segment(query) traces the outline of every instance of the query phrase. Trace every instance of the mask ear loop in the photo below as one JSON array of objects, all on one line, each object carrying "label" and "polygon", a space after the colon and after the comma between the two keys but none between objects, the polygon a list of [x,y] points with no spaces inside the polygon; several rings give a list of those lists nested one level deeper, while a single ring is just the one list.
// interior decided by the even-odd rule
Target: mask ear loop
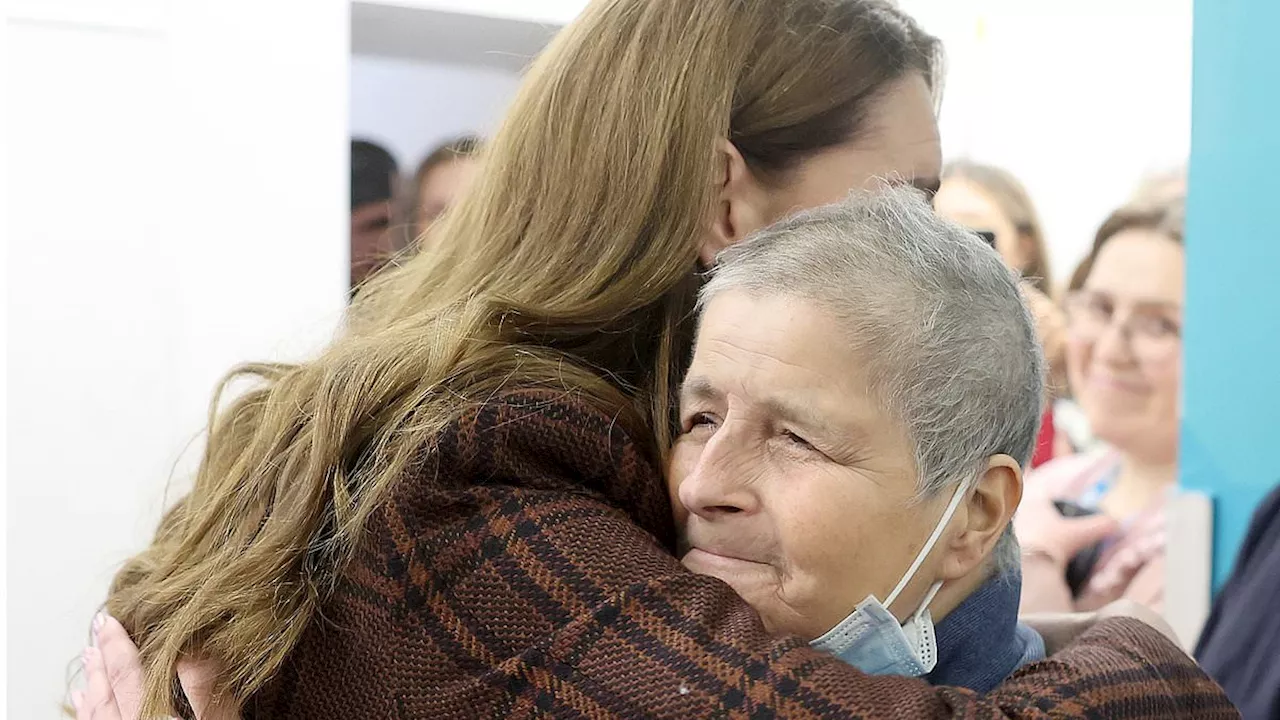
[{"label": "mask ear loop", "polygon": [[[934,546],[949,523],[965,494],[965,483],[960,483],[937,525],[909,568],[883,604],[887,610],[913,577]],[[932,600],[941,586],[940,582],[935,584],[926,595],[925,599],[914,615],[920,615]]]}]

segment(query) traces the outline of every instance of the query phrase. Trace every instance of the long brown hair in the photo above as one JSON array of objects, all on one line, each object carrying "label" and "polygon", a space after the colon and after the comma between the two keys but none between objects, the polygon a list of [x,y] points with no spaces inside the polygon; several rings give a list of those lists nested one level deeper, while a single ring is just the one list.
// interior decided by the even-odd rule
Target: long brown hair
[{"label": "long brown hair", "polygon": [[172,712],[176,662],[189,655],[208,657],[226,670],[224,693],[242,704],[280,668],[321,606],[359,539],[360,528],[406,469],[461,410],[506,387],[554,387],[606,408],[660,455],[671,442],[674,389],[691,349],[689,323],[698,284],[696,250],[718,191],[717,143],[728,137],[759,173],[781,178],[800,158],[857,136],[867,106],[888,83],[917,70],[933,82],[939,47],[892,5],[879,0],[596,0],[558,36],[531,68],[502,126],[480,156],[480,175],[458,205],[430,230],[446,240],[371,279],[352,307],[347,331],[314,360],[298,365],[251,365],[236,370],[222,386],[247,377],[257,384],[211,411],[207,445],[191,492],[166,515],[151,547],[128,562],[115,579],[108,606],[139,642],[145,674],[144,716]]},{"label": "long brown hair", "polygon": [[961,179],[974,184],[991,199],[1010,222],[1022,241],[1030,246],[1029,258],[1023,267],[1017,269],[1030,283],[1046,295],[1053,297],[1053,281],[1047,246],[1041,222],[1030,195],[1023,184],[1011,173],[1005,169],[968,160],[956,160],[947,164],[943,172],[943,179]]}]

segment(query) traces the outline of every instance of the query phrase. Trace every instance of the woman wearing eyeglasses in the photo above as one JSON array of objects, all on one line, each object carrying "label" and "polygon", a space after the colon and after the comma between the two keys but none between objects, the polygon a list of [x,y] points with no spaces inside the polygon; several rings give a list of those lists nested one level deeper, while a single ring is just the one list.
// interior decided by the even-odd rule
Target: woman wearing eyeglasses
[{"label": "woman wearing eyeglasses", "polygon": [[1184,263],[1180,207],[1122,207],[1103,223],[1065,301],[1067,313],[1067,369],[1072,389],[1103,449],[1058,459],[1031,473],[1016,526],[1024,551],[1023,612],[1095,608],[1123,596],[1159,611],[1164,597],[1165,502],[1176,480]]}]

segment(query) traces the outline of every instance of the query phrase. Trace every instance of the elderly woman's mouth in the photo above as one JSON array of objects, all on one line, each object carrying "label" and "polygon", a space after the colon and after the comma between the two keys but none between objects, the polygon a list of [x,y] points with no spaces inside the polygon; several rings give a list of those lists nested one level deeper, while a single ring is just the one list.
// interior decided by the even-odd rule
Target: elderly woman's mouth
[{"label": "elderly woman's mouth", "polygon": [[769,566],[766,562],[746,558],[735,555],[728,551],[716,550],[708,550],[697,547],[692,547],[684,555],[681,560],[682,564],[692,571],[705,574],[718,575],[718,571],[735,571],[740,572],[754,567]]}]

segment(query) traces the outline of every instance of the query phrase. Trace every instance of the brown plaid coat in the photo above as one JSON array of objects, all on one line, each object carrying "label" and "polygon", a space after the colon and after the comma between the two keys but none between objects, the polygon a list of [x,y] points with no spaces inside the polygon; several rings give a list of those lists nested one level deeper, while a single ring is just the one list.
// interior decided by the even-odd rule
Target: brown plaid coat
[{"label": "brown plaid coat", "polygon": [[1135,620],[1108,620],[1049,660],[1025,668],[985,698],[961,689],[931,687],[918,679],[867,676],[797,640],[770,638],[753,612],[725,583],[685,571],[672,554],[674,531],[662,476],[609,416],[564,396],[512,392],[472,412],[442,435],[432,460],[404,480],[369,528],[366,545],[279,677],[245,709],[250,718],[775,718],[1194,718],[1238,718],[1222,691],[1180,650]]}]

